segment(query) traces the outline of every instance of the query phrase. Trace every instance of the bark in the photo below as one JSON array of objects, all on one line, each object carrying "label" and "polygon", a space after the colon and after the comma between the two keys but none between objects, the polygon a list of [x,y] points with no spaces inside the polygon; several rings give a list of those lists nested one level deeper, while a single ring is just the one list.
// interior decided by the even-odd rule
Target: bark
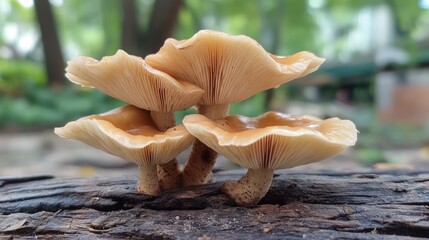
[{"label": "bark", "polygon": [[135,55],[145,56],[149,54],[157,52],[167,38],[172,36],[173,31],[176,25],[179,11],[183,3],[183,0],[160,0],[154,1],[154,5],[149,20],[148,26],[144,29],[139,29],[138,22],[138,14],[135,0],[122,0],[122,15],[123,19],[122,30],[122,48],[128,52]]},{"label": "bark", "polygon": [[48,82],[49,86],[54,87],[61,86],[65,83],[64,70],[64,61],[63,56],[60,45],[59,39],[55,22],[51,6],[48,0],[38,0],[34,2],[35,10],[40,30],[43,47],[45,62],[45,67],[47,72],[48,78]]},{"label": "bark", "polygon": [[338,173],[334,172],[306,174],[285,171],[275,174],[272,187],[256,208],[238,207],[220,191],[220,187],[225,180],[237,180],[245,171],[239,172],[219,172],[214,175],[216,183],[167,192],[160,197],[152,197],[135,192],[136,176],[127,176],[122,178],[106,177],[83,179],[49,179],[45,176],[38,178],[0,179],[0,238],[4,238],[79,239],[133,238],[144,239],[329,239],[413,239],[413,237],[429,237],[429,172],[388,172]]},{"label": "bark", "polygon": [[177,21],[178,14],[184,0],[156,0],[151,15],[151,16],[147,30],[145,34],[145,44],[144,53],[145,55],[158,52],[158,51],[168,37],[171,37],[174,29],[176,25]]},{"label": "bark", "polygon": [[139,54],[138,50],[139,48],[138,41],[139,43],[139,34],[137,13],[136,4],[135,0],[122,0],[121,2],[122,6],[121,11],[122,9],[122,25],[121,44],[121,48],[130,54]]},{"label": "bark", "polygon": [[[267,51],[273,54],[277,54],[280,43],[281,37],[281,33],[283,29],[283,24],[280,24],[283,22],[285,5],[284,1],[279,1],[275,9],[268,9],[268,7],[263,5],[267,1],[258,0],[259,14],[263,26],[261,30],[261,35],[269,35],[268,39],[271,41],[265,41],[264,45],[266,46]],[[270,88],[265,91],[264,100],[264,110],[268,111],[272,110],[274,97],[274,89]]]}]

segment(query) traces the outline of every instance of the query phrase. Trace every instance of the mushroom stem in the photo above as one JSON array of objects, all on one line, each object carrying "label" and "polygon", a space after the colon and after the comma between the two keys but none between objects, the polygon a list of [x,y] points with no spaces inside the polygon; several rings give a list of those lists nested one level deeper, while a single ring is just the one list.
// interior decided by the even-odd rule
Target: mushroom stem
[{"label": "mushroom stem", "polygon": [[273,169],[248,169],[247,173],[238,180],[239,181],[225,183],[222,187],[222,189],[229,197],[235,201],[237,205],[243,206],[250,207],[257,205],[260,200],[265,196],[269,189],[271,185],[273,177]]},{"label": "mushroom stem", "polygon": [[210,180],[210,174],[213,167],[215,163],[215,160],[217,156],[217,152],[208,147],[198,140],[195,140],[190,156],[182,173],[182,186],[189,186],[198,185],[206,183]]},{"label": "mushroom stem", "polygon": [[[211,181],[211,173],[215,163],[218,153],[208,147],[200,141],[196,139],[193,145],[192,151],[187,161],[182,173],[182,185],[185,186],[199,185]],[[220,119],[224,117],[228,114],[229,108],[229,104],[221,104],[217,105],[198,105],[198,112],[203,115],[213,120]]]},{"label": "mushroom stem", "polygon": [[[176,158],[175,158],[168,162],[169,163],[157,165],[157,171],[160,187],[163,191],[172,189],[180,186],[180,173],[179,166],[178,162]],[[174,127],[176,125],[173,112],[161,112],[151,111],[151,116],[158,129],[161,131],[165,131],[170,128]]]},{"label": "mushroom stem", "polygon": [[150,113],[153,120],[155,124],[160,131],[165,131],[175,126],[176,125],[175,121],[174,114],[173,112],[163,112],[151,111]]},{"label": "mushroom stem", "polygon": [[148,195],[157,196],[161,193],[160,189],[156,170],[156,165],[139,165],[138,170],[138,180],[137,191]]},{"label": "mushroom stem", "polygon": [[209,105],[199,105],[197,106],[199,114],[203,115],[212,120],[216,120],[220,119],[224,117],[228,114],[230,105],[228,102],[227,104]]},{"label": "mushroom stem", "polygon": [[157,165],[157,173],[160,186],[161,190],[165,191],[180,187],[181,185],[181,173],[179,169],[179,165],[177,160],[176,159],[172,159],[172,160],[165,164],[163,164]]}]

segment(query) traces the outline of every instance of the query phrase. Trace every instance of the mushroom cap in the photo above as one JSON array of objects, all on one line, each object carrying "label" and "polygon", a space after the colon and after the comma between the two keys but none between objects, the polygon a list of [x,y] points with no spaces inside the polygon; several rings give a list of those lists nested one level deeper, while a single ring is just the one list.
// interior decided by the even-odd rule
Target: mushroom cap
[{"label": "mushroom cap", "polygon": [[251,118],[240,116],[228,116],[220,120],[213,121],[202,115],[196,114],[184,117],[183,123],[190,133],[209,147],[241,166],[251,169],[284,169],[319,161],[336,154],[348,147],[354,145],[357,139],[357,131],[354,124],[348,120],[341,120],[337,118],[332,118],[325,120],[310,116],[289,116],[281,113],[269,112],[255,118]]},{"label": "mushroom cap", "polygon": [[69,61],[66,70],[66,77],[75,83],[84,86],[95,87],[104,93],[113,97],[141,108],[153,111],[165,112],[169,112],[186,109],[196,104],[200,99],[203,93],[202,89],[185,81],[176,80],[167,74],[153,68],[146,63],[142,58],[130,55],[119,49],[115,55],[104,57],[99,61],[89,57],[82,56]]},{"label": "mushroom cap", "polygon": [[309,52],[300,52],[291,56],[279,57],[269,54],[255,40],[243,35],[233,36],[220,32],[208,30],[201,30],[188,40],[176,40],[171,38],[167,39],[158,53],[145,57],[146,62],[155,68],[165,72],[175,78],[185,80],[203,89],[205,93],[199,103],[203,105],[209,105],[224,104],[242,101],[264,90],[277,87],[289,81],[306,75],[316,70],[323,63],[324,59],[320,58]]},{"label": "mushroom cap", "polygon": [[122,107],[118,108],[103,114],[84,117],[76,121],[69,122],[63,127],[59,128],[55,128],[55,133],[63,138],[74,139],[82,142],[104,151],[140,165],[164,164],[174,158],[191,144],[194,138],[184,127],[182,124],[169,129],[164,132],[158,131],[156,126],[150,116],[150,112],[131,105]]}]

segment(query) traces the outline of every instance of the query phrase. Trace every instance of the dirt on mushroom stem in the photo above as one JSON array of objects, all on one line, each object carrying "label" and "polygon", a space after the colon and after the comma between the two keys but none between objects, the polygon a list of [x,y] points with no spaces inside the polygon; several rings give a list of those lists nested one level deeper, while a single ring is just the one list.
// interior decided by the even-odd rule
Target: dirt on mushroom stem
[{"label": "dirt on mushroom stem", "polygon": [[157,196],[160,195],[161,191],[158,180],[157,176],[156,167],[155,165],[143,166],[139,165],[138,170],[138,178],[137,191],[149,195],[153,196]]},{"label": "dirt on mushroom stem", "polygon": [[[213,168],[215,164],[218,154],[213,150],[197,139],[196,139],[193,145],[191,153],[186,163],[181,176],[181,181],[183,186],[190,186],[203,184],[208,182],[212,179],[210,177]],[[229,110],[230,104],[220,104],[218,105],[198,105],[198,112],[203,115],[213,120],[224,118],[228,114]]]},{"label": "dirt on mushroom stem", "polygon": [[229,197],[235,201],[237,205],[249,207],[256,206],[258,203],[265,195],[268,191],[272,183],[273,175],[274,170],[270,169],[248,169],[247,173],[241,177],[238,181],[234,182],[228,182],[223,185],[222,189]]}]

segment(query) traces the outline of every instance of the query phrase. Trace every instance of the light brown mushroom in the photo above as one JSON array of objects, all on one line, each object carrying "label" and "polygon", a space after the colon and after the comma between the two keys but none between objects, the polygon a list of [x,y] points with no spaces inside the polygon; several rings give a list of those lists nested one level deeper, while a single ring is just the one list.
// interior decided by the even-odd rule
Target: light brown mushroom
[{"label": "light brown mushroom", "polygon": [[271,184],[274,170],[294,167],[323,160],[340,152],[346,148],[354,145],[357,139],[357,131],[352,121],[333,118],[322,120],[315,117],[305,116],[291,116],[274,112],[269,112],[256,118],[249,118],[241,116],[229,116],[219,120],[213,121],[202,115],[197,114],[185,116],[183,123],[190,133],[202,142],[235,163],[248,169],[247,173],[236,182],[225,183],[222,190],[239,205],[246,206],[255,206],[267,192]]},{"label": "light brown mushroom", "polygon": [[[149,110],[152,117],[159,130],[164,131],[176,125],[174,117],[174,111],[186,109],[196,104],[203,94],[203,90],[188,82],[174,79],[167,74],[155,69],[150,66],[140,57],[132,56],[119,49],[116,54],[112,56],[105,57],[100,61],[87,57],[79,57],[68,62],[66,70],[66,76],[74,83],[85,86],[94,87],[106,94],[123,101],[143,109]],[[166,190],[180,186],[180,173],[177,160],[174,159],[158,167],[158,173],[162,188]]]},{"label": "light brown mushroom", "polygon": [[[291,56],[279,57],[269,54],[254,40],[246,36],[232,36],[221,32],[202,30],[188,40],[167,39],[158,53],[152,55],[148,55],[145,59],[148,64],[178,79],[182,79],[202,88],[205,92],[198,104],[198,112],[214,120],[222,118],[227,115],[230,103],[242,101],[262,91],[276,87],[287,82],[315,71],[324,60],[309,52],[300,52]],[[217,154],[197,140],[193,145],[193,150],[187,162],[183,172],[183,181],[185,185],[194,185],[204,183],[213,168]]]},{"label": "light brown mushroom", "polygon": [[155,196],[160,194],[160,190],[156,168],[156,164],[164,164],[174,158],[191,144],[194,139],[182,125],[175,126],[164,131],[159,131],[156,125],[152,119],[149,111],[130,105],[124,107],[118,108],[103,114],[87,116],[76,121],[69,122],[63,127],[59,128],[55,128],[55,133],[61,137],[80,141],[101,150],[137,164],[139,168],[137,191],[142,192],[146,194]]}]

